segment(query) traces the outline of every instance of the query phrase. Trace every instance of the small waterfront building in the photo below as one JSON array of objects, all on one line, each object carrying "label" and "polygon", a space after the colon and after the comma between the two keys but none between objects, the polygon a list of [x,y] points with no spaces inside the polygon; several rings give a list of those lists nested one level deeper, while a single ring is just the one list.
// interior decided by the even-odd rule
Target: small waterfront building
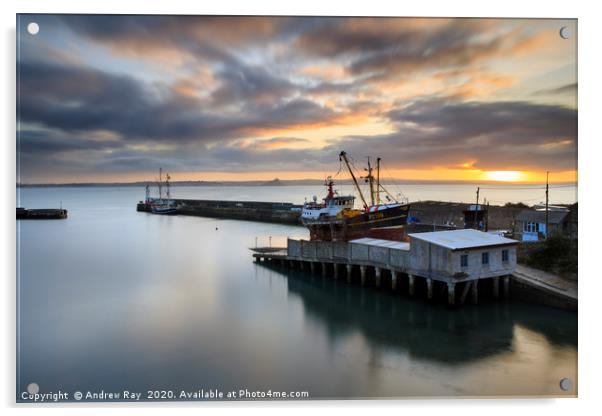
[{"label": "small waterfront building", "polygon": [[438,276],[446,278],[481,279],[509,275],[515,270],[517,260],[516,251],[518,241],[495,234],[483,232],[471,229],[444,231],[410,234],[410,262],[415,274],[433,277]]},{"label": "small waterfront building", "polygon": [[474,229],[483,231],[487,231],[488,227],[488,207],[480,204],[473,204],[468,206],[466,210],[463,211],[464,217],[464,229]]},{"label": "small waterfront building", "polygon": [[548,210],[548,229],[546,229],[546,210],[524,210],[520,212],[516,218],[515,231],[515,235],[522,241],[538,241],[546,238],[548,234],[557,231],[566,233],[568,225],[567,221],[569,212],[566,210]]}]

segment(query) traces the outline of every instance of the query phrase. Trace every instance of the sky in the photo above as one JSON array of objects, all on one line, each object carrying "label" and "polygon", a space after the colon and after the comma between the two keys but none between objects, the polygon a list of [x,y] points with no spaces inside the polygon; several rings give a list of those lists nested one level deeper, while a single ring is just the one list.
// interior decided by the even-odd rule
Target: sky
[{"label": "sky", "polygon": [[[17,181],[23,183],[122,182],[154,179],[160,166],[175,180],[221,180],[320,179],[340,172],[339,152],[347,151],[355,167],[361,170],[368,156],[383,158],[383,174],[401,180],[542,182],[549,170],[551,183],[577,180],[577,24],[575,19],[481,19],[195,16],[73,15],[19,15],[17,29]],[[39,24],[39,32],[33,36],[26,29],[31,21]],[[568,40],[560,36],[561,27],[567,28]]]}]

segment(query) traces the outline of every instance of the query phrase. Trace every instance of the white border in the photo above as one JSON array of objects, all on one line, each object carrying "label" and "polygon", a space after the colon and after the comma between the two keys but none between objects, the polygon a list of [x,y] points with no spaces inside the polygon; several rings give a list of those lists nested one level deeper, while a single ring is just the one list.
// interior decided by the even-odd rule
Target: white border
[{"label": "white border", "polygon": [[[598,319],[602,277],[595,267],[597,241],[602,205],[600,198],[600,143],[601,98],[600,79],[602,73],[598,41],[602,38],[600,17],[591,2],[563,1],[530,2],[523,0],[505,0],[497,2],[470,1],[466,0],[397,2],[376,0],[350,1],[299,0],[292,2],[257,0],[222,0],[215,2],[193,2],[189,0],[111,0],[95,1],[55,0],[23,0],[15,4],[2,3],[3,40],[2,79],[4,95],[0,112],[4,135],[2,153],[2,246],[0,251],[3,265],[2,318],[3,341],[1,345],[3,362],[0,390],[2,404],[10,414],[17,411],[14,404],[15,390],[15,225],[13,206],[15,202],[15,13],[104,13],[189,14],[349,15],[452,16],[495,17],[558,17],[579,19],[579,158],[580,248],[579,372],[579,399],[550,400],[536,399],[504,400],[445,400],[363,401],[268,403],[203,403],[172,405],[145,405],[140,408],[117,405],[86,407],[85,412],[96,415],[108,409],[112,414],[139,413],[162,414],[175,410],[197,414],[199,410],[219,414],[241,411],[252,414],[279,413],[305,414],[309,412],[330,413],[337,408],[344,408],[346,413],[363,414],[373,409],[381,413],[419,412],[423,414],[467,415],[486,412],[492,415],[529,411],[551,415],[573,413],[591,413],[601,405],[597,404],[601,350]],[[44,411],[57,414],[81,413],[81,408],[67,405],[47,406]],[[27,406],[18,406],[27,413],[35,410]]]}]

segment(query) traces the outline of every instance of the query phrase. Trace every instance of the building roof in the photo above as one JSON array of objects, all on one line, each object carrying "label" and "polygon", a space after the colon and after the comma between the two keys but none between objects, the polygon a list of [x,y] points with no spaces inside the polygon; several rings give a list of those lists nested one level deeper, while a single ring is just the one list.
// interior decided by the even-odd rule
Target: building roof
[{"label": "building roof", "polygon": [[412,238],[427,241],[436,245],[442,246],[452,250],[464,249],[482,247],[517,244],[518,241],[506,238],[501,236],[472,229],[461,229],[463,230],[440,231],[421,233],[413,233],[408,235]]},{"label": "building roof", "polygon": [[[517,221],[526,222],[545,223],[546,211],[523,210],[516,217]],[[557,224],[561,223],[568,214],[568,212],[556,211],[548,211],[548,222],[551,224]]]},{"label": "building roof", "polygon": [[410,243],[397,241],[379,239],[369,238],[362,238],[350,241],[350,243],[354,244],[358,244],[374,246],[390,248],[408,251],[410,248]]}]

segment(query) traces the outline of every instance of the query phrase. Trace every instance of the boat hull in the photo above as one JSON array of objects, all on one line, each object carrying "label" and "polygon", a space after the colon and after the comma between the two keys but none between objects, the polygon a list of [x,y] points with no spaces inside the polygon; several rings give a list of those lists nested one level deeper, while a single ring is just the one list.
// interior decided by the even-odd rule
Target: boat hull
[{"label": "boat hull", "polygon": [[303,220],[303,224],[307,227],[310,233],[310,240],[331,241],[347,241],[367,236],[371,229],[397,226],[407,224],[408,215],[410,207],[409,203],[398,206],[376,211],[377,212],[366,212],[351,218],[346,218],[340,219],[332,218],[312,221],[310,220]]},{"label": "boat hull", "polygon": [[175,208],[157,208],[153,207],[150,211],[154,214],[161,215],[176,215],[177,213],[177,209]]}]

